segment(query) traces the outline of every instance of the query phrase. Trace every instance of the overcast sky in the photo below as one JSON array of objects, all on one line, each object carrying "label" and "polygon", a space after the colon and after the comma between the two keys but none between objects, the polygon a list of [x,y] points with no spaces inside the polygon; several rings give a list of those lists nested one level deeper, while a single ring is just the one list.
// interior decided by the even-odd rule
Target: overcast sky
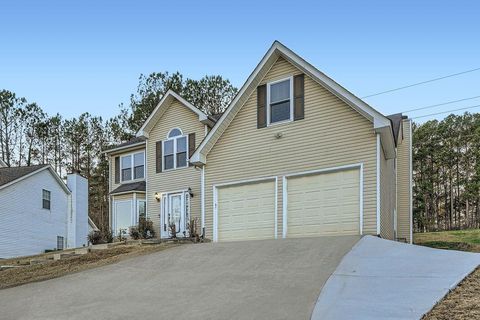
[{"label": "overcast sky", "polygon": [[[135,91],[140,74],[163,71],[178,71],[191,78],[198,79],[205,75],[220,74],[239,88],[273,42],[277,39],[352,92],[360,97],[386,90],[480,67],[480,2],[476,1],[292,1],[265,3],[258,1],[197,1],[12,1],[0,5],[0,28],[2,35],[0,46],[0,89],[8,89],[40,105],[51,114],[58,113],[70,118],[86,112],[107,117],[117,114],[119,103],[128,102],[129,95]],[[480,70],[459,76],[396,92],[365,99],[382,113],[388,114],[458,99],[480,96]],[[479,98],[409,114],[415,116],[480,104]]]}]

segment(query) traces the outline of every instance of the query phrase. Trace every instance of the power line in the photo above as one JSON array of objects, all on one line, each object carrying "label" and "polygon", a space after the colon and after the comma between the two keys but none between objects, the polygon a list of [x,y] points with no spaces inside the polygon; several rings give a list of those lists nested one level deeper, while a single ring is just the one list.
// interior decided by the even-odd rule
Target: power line
[{"label": "power line", "polygon": [[480,94],[479,96],[475,96],[473,97],[456,100],[446,102],[432,105],[427,106],[403,111],[400,113],[405,113],[417,111],[435,107],[440,106],[446,105],[454,103],[459,102],[470,100],[480,98]]},{"label": "power line", "polygon": [[460,111],[469,109],[476,108],[480,107],[480,103],[479,105],[476,105],[468,107],[460,108],[446,111],[435,113],[419,116],[411,118],[412,119],[416,119],[421,118],[438,115],[446,113]]},{"label": "power line", "polygon": [[456,76],[476,71],[480,70],[480,68],[474,68],[476,69],[472,69],[461,72],[440,77],[429,80],[416,83],[393,89],[392,89],[377,93],[368,95],[360,98],[362,98],[362,99],[380,95],[392,92],[397,91],[416,86],[436,81]]}]

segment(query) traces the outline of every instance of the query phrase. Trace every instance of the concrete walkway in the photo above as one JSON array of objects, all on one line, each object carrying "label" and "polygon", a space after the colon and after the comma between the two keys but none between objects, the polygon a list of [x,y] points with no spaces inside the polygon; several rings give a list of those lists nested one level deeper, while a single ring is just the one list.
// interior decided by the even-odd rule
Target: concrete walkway
[{"label": "concrete walkway", "polygon": [[466,276],[474,270],[480,263],[480,254],[441,250],[411,245],[385,240],[370,236],[362,238],[344,258],[337,269],[325,285],[320,295],[311,319],[334,320],[351,319],[419,319],[428,311]]},{"label": "concrete walkway", "polygon": [[347,253],[360,238],[344,236],[302,239],[293,239],[190,245],[169,249],[165,251],[127,260],[111,265],[55,279],[0,291],[0,316],[1,320],[14,319],[214,319],[309,319],[321,288]]}]

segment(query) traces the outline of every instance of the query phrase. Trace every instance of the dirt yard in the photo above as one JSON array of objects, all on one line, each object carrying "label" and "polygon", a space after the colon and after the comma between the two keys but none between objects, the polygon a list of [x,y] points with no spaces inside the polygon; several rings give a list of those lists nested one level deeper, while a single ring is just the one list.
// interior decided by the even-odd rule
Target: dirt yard
[{"label": "dirt yard", "polygon": [[[63,276],[68,274],[85,270],[117,262],[124,259],[160,251],[177,246],[177,243],[164,243],[152,245],[122,245],[102,250],[98,250],[92,251],[86,254],[61,260],[53,261],[53,260],[38,264],[31,265],[0,271],[0,289],[3,289],[28,283],[46,280]],[[26,258],[16,259],[2,260],[1,265],[14,265],[21,264]]]},{"label": "dirt yard", "polygon": [[[455,320],[480,319],[480,267],[466,278],[451,292],[434,307],[428,314],[423,317],[424,320]],[[442,249],[449,249],[474,252],[480,252],[480,230],[467,230],[463,231],[456,231],[438,232],[415,234],[414,239],[415,244],[427,246]]]}]

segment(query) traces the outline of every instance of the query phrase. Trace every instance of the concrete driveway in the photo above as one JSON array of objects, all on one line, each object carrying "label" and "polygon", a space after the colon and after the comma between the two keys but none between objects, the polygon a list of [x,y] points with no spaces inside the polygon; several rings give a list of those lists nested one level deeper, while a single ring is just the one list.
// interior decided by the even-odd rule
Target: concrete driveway
[{"label": "concrete driveway", "polygon": [[30,284],[0,291],[0,319],[207,319],[309,319],[321,289],[342,258],[358,240],[358,236],[314,238],[190,245],[169,249],[165,251],[127,260],[111,265],[43,282]]},{"label": "concrete driveway", "polygon": [[318,320],[369,319],[373,320],[396,319],[419,319],[426,313],[467,275],[473,271],[480,263],[480,254],[455,251],[441,250],[407,244],[381,239],[371,236],[364,236],[344,258],[334,273],[323,288],[311,319]]}]

